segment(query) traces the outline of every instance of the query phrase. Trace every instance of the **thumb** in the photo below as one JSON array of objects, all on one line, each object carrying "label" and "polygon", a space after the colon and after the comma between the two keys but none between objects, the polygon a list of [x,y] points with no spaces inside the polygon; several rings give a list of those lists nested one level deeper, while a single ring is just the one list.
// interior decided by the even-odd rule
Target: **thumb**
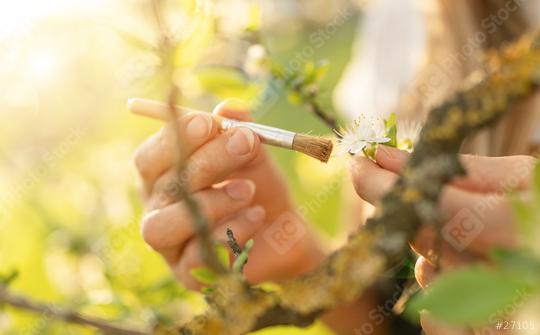
[{"label": "thumb", "polygon": [[229,98],[218,104],[213,110],[212,114],[217,115],[224,117],[238,120],[243,121],[252,121],[253,119],[250,110],[249,105],[244,101],[240,99],[236,98]]},{"label": "thumb", "polygon": [[[467,172],[467,176],[461,178],[457,178],[451,183],[457,187],[469,191],[483,193],[498,192],[502,190],[514,189],[521,190],[527,189],[531,178],[532,172],[537,161],[533,156],[526,156],[487,157],[468,155],[460,155],[459,159],[464,166]],[[385,169],[400,174],[410,156],[410,154],[404,151],[386,146],[382,145],[377,148],[376,157],[377,164]]]}]

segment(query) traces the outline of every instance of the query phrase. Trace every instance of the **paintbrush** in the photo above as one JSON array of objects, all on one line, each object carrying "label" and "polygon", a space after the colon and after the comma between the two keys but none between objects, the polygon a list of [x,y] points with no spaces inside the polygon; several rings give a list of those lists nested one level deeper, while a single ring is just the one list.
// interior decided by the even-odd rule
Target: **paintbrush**
[{"label": "paintbrush", "polygon": [[[212,116],[217,122],[221,130],[224,131],[232,128],[245,127],[251,130],[258,135],[263,143],[300,152],[324,162],[328,161],[332,152],[333,144],[331,140],[320,137],[295,133],[290,131],[263,125],[257,123],[240,121],[213,115]],[[135,98],[128,100],[128,109],[135,114],[165,121],[170,120],[170,115],[169,106],[162,102],[144,99]],[[200,112],[190,108],[179,106],[175,106],[177,112],[181,113]]]}]

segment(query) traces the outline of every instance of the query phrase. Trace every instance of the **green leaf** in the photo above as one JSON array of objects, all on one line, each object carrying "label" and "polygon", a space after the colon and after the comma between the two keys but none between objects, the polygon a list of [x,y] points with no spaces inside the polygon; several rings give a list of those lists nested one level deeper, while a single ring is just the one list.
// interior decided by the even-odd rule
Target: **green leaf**
[{"label": "green leaf", "polygon": [[211,287],[205,287],[203,288],[202,288],[201,292],[206,295],[208,295],[214,292],[215,290],[215,288]]},{"label": "green leaf", "polygon": [[249,239],[246,243],[240,255],[238,255],[233,264],[233,271],[240,272],[241,272],[244,266],[247,262],[249,253],[251,250],[253,246],[253,239]]},{"label": "green leaf", "polygon": [[166,314],[155,308],[154,309],[153,307],[152,312],[157,321],[161,324],[166,326],[170,326],[174,324],[174,319],[170,316]]},{"label": "green leaf", "polygon": [[246,27],[246,31],[250,31],[251,32],[260,30],[261,24],[262,12],[259,4],[255,3],[251,3],[253,4],[250,4],[248,16],[248,21]]},{"label": "green leaf", "polygon": [[391,113],[388,119],[384,121],[386,130],[386,137],[390,138],[390,141],[385,143],[385,145],[396,148],[398,144],[397,141],[397,129],[396,118],[395,113]]},{"label": "green leaf", "polygon": [[272,58],[268,58],[268,65],[271,74],[276,80],[284,82],[287,80],[284,67],[276,60]]},{"label": "green leaf", "polygon": [[196,75],[200,84],[205,91],[221,99],[233,97],[245,100],[251,100],[258,94],[261,89],[258,85],[249,82],[248,78],[239,70],[233,67],[215,66],[209,66],[198,70]]},{"label": "green leaf", "polygon": [[215,245],[215,247],[216,253],[219,260],[224,267],[228,269],[230,266],[230,259],[228,249],[223,244],[219,243]]},{"label": "green leaf", "polygon": [[465,325],[479,325],[488,321],[488,319],[496,315],[518,299],[523,299],[523,295],[529,287],[516,277],[504,272],[492,270],[482,267],[476,267],[448,273],[435,282],[426,293],[413,297],[407,306],[405,314],[413,319],[420,310],[427,310],[433,318],[452,324]]},{"label": "green leaf", "polygon": [[534,238],[535,234],[534,234],[537,224],[537,217],[538,215],[533,206],[524,202],[517,194],[513,194],[509,196],[513,214],[516,220],[520,235],[523,240],[527,241]]},{"label": "green leaf", "polygon": [[296,105],[302,105],[304,99],[303,98],[301,94],[295,91],[291,91],[287,96],[289,103]]},{"label": "green leaf", "polygon": [[184,288],[178,284],[177,280],[171,277],[166,277],[161,279],[156,282],[149,285],[134,289],[139,297],[152,299],[156,298],[159,294],[163,294],[170,298],[186,298],[188,291]]},{"label": "green leaf", "polygon": [[374,161],[375,161],[376,147],[376,145],[370,143],[365,147],[362,150],[365,157],[369,158]]},{"label": "green leaf", "polygon": [[540,284],[540,260],[536,258],[531,254],[521,250],[507,249],[496,249],[491,253],[491,257],[501,266],[504,267],[505,270],[520,274],[524,280],[530,279],[531,285]]},{"label": "green leaf", "polygon": [[303,72],[305,75],[309,75],[313,74],[316,68],[316,65],[314,61],[309,60],[305,62],[304,61]]},{"label": "green leaf", "polygon": [[309,61],[304,64],[303,75],[301,76],[303,85],[306,86],[312,85],[316,85],[323,79],[326,74],[328,70],[329,64],[327,60],[323,60],[316,63],[312,61]]},{"label": "green leaf", "polygon": [[315,74],[315,82],[319,83],[326,75],[329,69],[329,64],[328,60],[322,60],[317,63],[317,68]]},{"label": "green leaf", "polygon": [[534,218],[534,214],[532,209],[529,205],[524,202],[516,195],[512,195],[511,198],[511,202],[513,211],[516,218],[519,222],[521,222],[525,223],[529,222]]},{"label": "green leaf", "polygon": [[316,75],[316,66],[314,62],[312,61],[308,61],[304,63],[303,75],[302,77],[304,78],[303,82],[307,85],[314,83],[315,83]]},{"label": "green leaf", "polygon": [[196,268],[191,270],[190,272],[191,276],[201,283],[207,285],[212,285],[216,282],[217,278],[217,277],[213,271],[208,268],[204,267],[200,268]]},{"label": "green leaf", "polygon": [[279,292],[282,290],[280,285],[276,283],[272,282],[263,282],[256,285],[254,286],[266,292]]},{"label": "green leaf", "polygon": [[540,202],[540,163],[537,163],[533,171],[532,180],[532,197],[530,197],[526,200],[518,193],[512,192],[509,197],[514,217],[519,229],[521,245],[531,250],[536,250],[538,256],[540,257],[540,248],[538,248],[538,237],[540,233],[538,222],[540,222],[540,206],[538,205]]}]

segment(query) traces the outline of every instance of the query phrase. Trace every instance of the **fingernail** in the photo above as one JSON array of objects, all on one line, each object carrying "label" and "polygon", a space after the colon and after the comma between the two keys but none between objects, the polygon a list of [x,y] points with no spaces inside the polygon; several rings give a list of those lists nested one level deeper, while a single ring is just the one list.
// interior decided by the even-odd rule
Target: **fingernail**
[{"label": "fingernail", "polygon": [[379,157],[384,158],[388,160],[402,160],[407,158],[408,154],[405,152],[401,150],[383,145],[379,145],[377,148],[376,157]]},{"label": "fingernail", "polygon": [[234,130],[233,134],[230,137],[226,146],[227,151],[232,154],[237,155],[243,155],[247,154],[253,150],[255,140],[254,133],[250,130],[246,128],[239,128]]},{"label": "fingernail", "polygon": [[245,200],[249,199],[254,195],[255,191],[255,185],[252,181],[246,180],[241,181],[233,181],[226,185],[226,192],[232,199],[237,200]]},{"label": "fingernail", "polygon": [[265,218],[266,214],[265,208],[259,205],[248,209],[245,214],[247,219],[252,222],[259,222],[263,220]]},{"label": "fingernail", "polygon": [[215,113],[220,110],[225,109],[229,110],[248,111],[250,110],[250,106],[249,103],[243,100],[236,98],[228,98],[216,106],[213,113]]},{"label": "fingernail", "polygon": [[193,138],[202,138],[208,136],[212,128],[212,119],[209,115],[201,114],[193,117],[188,123],[186,127],[186,132],[188,137]]}]

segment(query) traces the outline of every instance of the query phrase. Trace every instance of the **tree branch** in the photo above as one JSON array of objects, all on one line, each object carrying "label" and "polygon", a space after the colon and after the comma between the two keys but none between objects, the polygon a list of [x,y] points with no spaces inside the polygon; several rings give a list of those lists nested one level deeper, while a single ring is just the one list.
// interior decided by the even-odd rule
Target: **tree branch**
[{"label": "tree branch", "polygon": [[10,292],[4,287],[0,285],[0,306],[3,304],[11,306],[19,309],[41,314],[46,317],[60,321],[92,327],[101,330],[106,334],[125,335],[148,335],[151,333],[137,330],[120,327],[112,324],[106,321],[86,316],[74,311],[35,301],[25,296],[16,294]]},{"label": "tree branch", "polygon": [[[195,229],[196,236],[200,245],[201,257],[205,263],[211,269],[217,274],[222,274],[228,272],[220,261],[216,253],[209,229],[207,221],[201,210],[199,205],[186,188],[186,172],[187,160],[176,162],[176,166],[178,179],[174,184],[175,196],[183,201],[188,209],[192,219],[192,223]],[[176,99],[178,90],[174,83],[169,98],[169,112],[171,116],[171,120],[178,120],[180,116],[176,106],[177,102]],[[184,152],[185,145],[183,137],[182,137],[178,126],[173,127],[175,132],[176,138],[178,144],[179,152]]]},{"label": "tree branch", "polygon": [[[201,257],[205,264],[218,275],[227,272],[217,256],[208,226],[207,221],[201,210],[199,205],[188,191],[186,186],[187,180],[186,175],[187,160],[179,160],[175,162],[177,173],[177,180],[167,187],[177,199],[182,199],[188,210],[191,216],[193,226],[200,245]],[[176,85],[174,77],[172,59],[175,48],[171,38],[169,28],[163,14],[163,0],[150,0],[152,12],[159,35],[159,45],[162,52],[161,56],[165,71],[171,82],[171,86],[168,99],[169,110],[171,122],[175,122],[181,117],[180,113],[175,107],[178,102],[179,94],[179,90]],[[185,141],[178,126],[174,126],[174,130],[179,152],[184,152],[185,145]]]},{"label": "tree branch", "polygon": [[312,113],[316,116],[331,130],[339,136],[341,136],[336,132],[338,129],[337,123],[335,118],[329,115],[322,109],[317,101],[314,98],[309,101],[308,106],[309,109],[311,113]]}]

